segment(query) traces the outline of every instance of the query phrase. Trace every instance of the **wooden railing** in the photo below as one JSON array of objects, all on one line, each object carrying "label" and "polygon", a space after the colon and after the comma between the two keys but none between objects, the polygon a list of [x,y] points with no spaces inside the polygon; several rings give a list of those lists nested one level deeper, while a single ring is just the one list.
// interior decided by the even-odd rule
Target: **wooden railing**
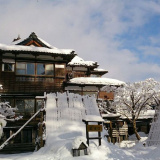
[{"label": "wooden railing", "polygon": [[122,135],[127,135],[128,133],[128,127],[122,127],[118,129],[116,129],[114,128],[112,132],[112,137],[118,137]]}]

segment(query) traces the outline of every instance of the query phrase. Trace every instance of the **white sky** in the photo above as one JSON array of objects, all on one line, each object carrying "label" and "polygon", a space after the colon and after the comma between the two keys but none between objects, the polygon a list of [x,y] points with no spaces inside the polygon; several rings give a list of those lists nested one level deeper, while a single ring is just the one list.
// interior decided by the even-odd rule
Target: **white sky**
[{"label": "white sky", "polygon": [[160,54],[160,38],[159,40],[160,30],[159,28],[160,24],[160,0],[140,0],[142,1],[136,0],[133,1],[127,0],[53,0],[0,0],[0,43],[11,44],[12,40],[18,36],[19,33],[22,39],[27,38],[31,32],[35,32],[40,37],[52,45],[58,48],[74,49],[78,55],[85,60],[96,61],[100,64],[100,68],[108,70],[110,72],[104,77],[118,79],[126,82],[143,80],[151,77],[160,80],[160,62],[159,58]]}]

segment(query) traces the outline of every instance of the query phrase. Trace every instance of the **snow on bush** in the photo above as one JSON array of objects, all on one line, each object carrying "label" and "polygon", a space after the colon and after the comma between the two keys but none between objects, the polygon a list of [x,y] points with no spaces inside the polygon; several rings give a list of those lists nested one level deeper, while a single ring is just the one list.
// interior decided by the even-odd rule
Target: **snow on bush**
[{"label": "snow on bush", "polygon": [[4,117],[1,113],[0,116],[0,139],[2,137],[3,133],[3,127],[5,127],[7,122],[4,120],[5,116]]},{"label": "snow on bush", "polygon": [[[3,133],[3,129],[6,125],[7,124],[7,120],[12,120],[12,121],[16,119],[14,119],[15,115],[15,111],[16,109],[11,107],[8,102],[1,102],[0,105],[0,138],[1,138]],[[17,121],[19,118],[18,116]]]}]

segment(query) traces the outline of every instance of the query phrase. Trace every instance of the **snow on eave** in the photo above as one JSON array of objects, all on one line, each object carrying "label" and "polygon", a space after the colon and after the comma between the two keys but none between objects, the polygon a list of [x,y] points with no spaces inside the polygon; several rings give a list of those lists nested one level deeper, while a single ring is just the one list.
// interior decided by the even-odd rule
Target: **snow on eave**
[{"label": "snow on eave", "polygon": [[98,68],[96,68],[92,71],[104,72],[109,72],[107,70]]},{"label": "snow on eave", "polygon": [[25,41],[23,39],[19,39],[14,41],[13,42],[12,40],[11,45],[18,45],[16,44],[23,42],[21,41]]},{"label": "snow on eave", "polygon": [[49,44],[49,43],[42,39],[37,36],[38,39],[47,46],[52,49],[59,49],[55,47]]},{"label": "snow on eave", "polygon": [[86,116],[83,120],[83,121],[90,122],[104,122],[104,118],[103,120],[101,116],[93,115],[86,115]]},{"label": "snow on eave", "polygon": [[69,81],[68,84],[83,84],[88,85],[86,84],[91,85],[115,85],[117,86],[125,84],[126,83],[115,79],[106,78],[96,77],[80,77],[78,78],[74,78]]},{"label": "snow on eave", "polygon": [[95,73],[93,72],[97,73],[95,72],[104,73],[108,73],[108,71],[104,69],[94,68],[95,69],[91,72]]},{"label": "snow on eave", "polygon": [[75,51],[71,49],[60,49],[54,48],[56,49],[50,49],[43,47],[28,46],[18,45],[10,45],[0,44],[0,50],[5,51],[24,51],[39,52],[51,53],[58,54],[71,54]]},{"label": "snow on eave", "polygon": [[68,63],[68,65],[73,66],[95,66],[96,65],[97,66],[98,65],[97,62],[91,61],[85,61],[81,58],[79,56],[75,56],[71,61],[71,62]]},{"label": "snow on eave", "polygon": [[[155,110],[148,110],[144,111],[141,111],[139,116],[138,119],[139,120],[146,119],[150,119],[154,118],[155,112]],[[127,119],[126,116],[121,115],[122,120],[123,119]],[[129,118],[131,118],[131,115],[128,115]]]},{"label": "snow on eave", "polygon": [[122,116],[119,114],[110,113],[108,114],[102,114],[102,117],[105,118],[114,118]]}]

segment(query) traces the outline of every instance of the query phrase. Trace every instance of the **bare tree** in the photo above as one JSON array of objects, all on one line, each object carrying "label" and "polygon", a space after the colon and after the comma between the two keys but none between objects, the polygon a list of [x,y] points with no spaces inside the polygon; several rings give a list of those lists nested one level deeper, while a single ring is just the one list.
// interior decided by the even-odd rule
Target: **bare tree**
[{"label": "bare tree", "polygon": [[[149,109],[151,104],[155,99],[157,100],[158,95],[160,87],[160,83],[155,81],[154,79],[147,79],[147,80],[139,82],[124,84],[123,86],[116,88],[114,88],[112,87],[115,93],[114,101],[112,104],[112,108],[114,108],[116,112],[125,117],[133,124],[133,130],[135,134],[137,139],[140,140],[140,137],[137,131],[136,122],[139,117],[139,115],[143,113],[145,110]],[[106,90],[109,88],[107,87],[102,90]]]}]

